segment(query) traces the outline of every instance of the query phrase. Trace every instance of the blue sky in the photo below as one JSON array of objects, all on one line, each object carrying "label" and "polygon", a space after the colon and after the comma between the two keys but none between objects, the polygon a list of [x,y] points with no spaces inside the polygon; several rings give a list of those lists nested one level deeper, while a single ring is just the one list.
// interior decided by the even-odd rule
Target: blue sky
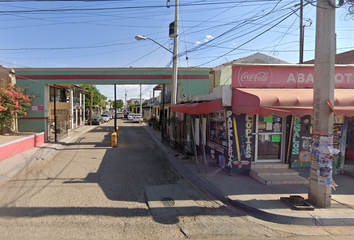
[{"label": "blue sky", "polygon": [[[173,41],[168,35],[168,26],[174,19],[175,12],[174,1],[161,0],[73,1],[22,1],[0,0],[0,27],[1,33],[0,64],[10,67],[152,67],[172,67],[172,54],[150,41],[135,41],[134,35],[143,35],[153,39],[172,51]],[[299,62],[299,31],[298,0],[180,0],[179,57],[179,66],[188,67],[196,66],[205,67],[213,67],[228,61],[260,52],[293,63]],[[354,50],[354,15],[350,15],[346,5],[336,10],[337,53]],[[314,59],[316,12],[315,1],[304,1],[311,2],[304,7],[305,39],[304,60]],[[140,86],[136,85],[125,85],[117,87],[117,97],[123,99],[126,91],[129,99],[139,97]],[[113,99],[113,86],[98,86],[101,92],[109,98]],[[143,98],[149,98],[152,86],[143,86]]]}]

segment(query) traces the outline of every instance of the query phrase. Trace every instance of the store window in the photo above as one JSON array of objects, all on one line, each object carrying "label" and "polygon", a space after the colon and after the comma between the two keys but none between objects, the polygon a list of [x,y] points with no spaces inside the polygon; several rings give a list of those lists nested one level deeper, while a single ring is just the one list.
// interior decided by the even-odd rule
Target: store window
[{"label": "store window", "polygon": [[80,92],[75,90],[73,90],[73,106],[79,106],[80,104]]},{"label": "store window", "polygon": [[265,116],[257,115],[256,138],[256,145],[257,143],[256,152],[257,160],[260,161],[281,161],[282,148],[282,144],[283,120],[282,118],[276,115]]},{"label": "store window", "polygon": [[225,146],[227,146],[226,126],[225,122],[224,111],[218,111],[220,112],[216,112],[209,114],[210,129],[209,133],[210,132],[209,140],[215,143]]},{"label": "store window", "polygon": [[69,100],[69,96],[66,89],[65,88],[55,87],[57,88],[51,87],[50,88],[50,102],[54,102],[54,89],[56,90],[55,94],[56,102],[68,102]]}]

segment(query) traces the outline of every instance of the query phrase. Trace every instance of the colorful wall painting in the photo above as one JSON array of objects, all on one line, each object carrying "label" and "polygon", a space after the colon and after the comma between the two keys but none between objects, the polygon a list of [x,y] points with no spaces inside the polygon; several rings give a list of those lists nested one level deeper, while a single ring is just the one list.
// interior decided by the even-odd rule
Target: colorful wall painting
[{"label": "colorful wall painting", "polygon": [[311,167],[311,150],[310,148],[312,136],[311,131],[311,116],[307,116],[301,117],[293,116],[293,126],[292,133],[290,136],[291,145],[290,146],[290,152],[291,168],[304,167]]},{"label": "colorful wall painting", "polygon": [[253,117],[245,114],[239,115],[234,114],[231,109],[227,109],[226,114],[228,134],[228,150],[227,167],[230,174],[249,174],[250,169],[251,165],[252,149],[252,137]]}]

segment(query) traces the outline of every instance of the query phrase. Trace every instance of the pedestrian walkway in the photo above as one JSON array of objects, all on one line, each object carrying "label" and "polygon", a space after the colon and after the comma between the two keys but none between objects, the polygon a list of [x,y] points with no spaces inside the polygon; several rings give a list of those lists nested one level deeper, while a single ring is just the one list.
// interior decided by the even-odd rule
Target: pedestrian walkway
[{"label": "pedestrian walkway", "polygon": [[[90,126],[86,125],[74,130],[69,132],[67,137],[63,139],[59,142],[53,143],[44,143],[36,147],[27,150],[1,161],[0,162],[0,183],[8,179],[20,171],[24,168],[31,163],[36,160],[44,159],[55,151],[61,148],[67,143],[74,141],[81,135],[87,132],[96,127],[97,126]],[[8,142],[19,141],[24,138],[26,138],[36,133],[19,133],[15,134],[6,136],[1,135],[0,140],[1,144],[4,145]]]},{"label": "pedestrian walkway", "polygon": [[[196,165],[192,160],[192,156],[182,160],[176,157],[178,153],[166,145],[161,143],[161,132],[154,130],[146,125],[145,128],[169,158],[169,159],[182,174],[203,190],[211,193],[220,200],[226,203],[231,203],[237,206],[256,217],[269,221],[287,224],[312,225],[354,225],[354,188],[353,186],[354,178],[342,174],[334,175],[334,179],[338,186],[336,190],[332,190],[332,195],[331,208],[315,208],[311,211],[307,210],[295,210],[287,203],[279,198],[289,198],[291,194],[301,196],[306,199],[308,198],[308,185],[265,185],[248,176],[242,175],[236,175],[230,176],[225,172],[216,166],[208,166],[205,173],[205,166],[200,164],[201,173]],[[301,171],[301,176],[308,177],[306,171]]]}]

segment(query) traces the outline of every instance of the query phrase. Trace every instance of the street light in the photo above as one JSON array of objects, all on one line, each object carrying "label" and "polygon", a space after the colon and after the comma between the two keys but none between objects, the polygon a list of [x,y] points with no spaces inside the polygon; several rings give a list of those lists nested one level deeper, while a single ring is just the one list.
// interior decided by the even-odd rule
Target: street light
[{"label": "street light", "polygon": [[175,32],[174,43],[174,51],[172,51],[162,45],[156,41],[150,38],[144,36],[138,35],[134,36],[137,41],[144,40],[150,40],[152,41],[169,52],[173,54],[173,69],[172,80],[172,84],[171,105],[172,105],[176,104],[177,96],[177,77],[178,73],[177,58],[177,35]]},{"label": "street light", "polygon": [[[142,40],[150,40],[152,41],[169,52],[173,54],[173,69],[172,80],[171,99],[171,106],[177,103],[177,77],[178,73],[177,58],[177,34],[175,31],[174,42],[174,50],[173,52],[154,40],[150,38],[144,36],[138,35],[135,36],[135,39],[139,41]],[[172,135],[173,133],[175,128],[175,122],[173,119],[172,124]],[[174,112],[171,113],[171,118],[174,119],[175,117]],[[162,137],[162,142],[163,140],[163,135]],[[172,136],[173,139],[173,134]]]},{"label": "street light", "polygon": [[[147,40],[147,39],[152,41],[169,52],[173,54],[173,70],[172,77],[171,102],[171,106],[177,103],[177,84],[178,68],[177,64],[178,46],[178,30],[179,20],[178,14],[179,4],[179,0],[175,0],[175,19],[174,23],[173,34],[170,33],[170,37],[173,36],[174,40],[174,45],[173,52],[154,40],[150,38],[144,37],[146,36],[137,35],[136,34],[135,39],[139,41],[142,40]],[[174,133],[175,129],[175,114],[172,110],[171,114],[172,122],[172,134]],[[172,139],[174,140],[174,135],[172,135]],[[166,6],[169,7],[168,3]]]},{"label": "street light", "polygon": [[150,40],[152,41],[161,47],[173,54],[173,52],[159,43],[154,40],[150,38],[144,37],[146,36],[136,35],[135,38],[137,41],[144,40]]}]

